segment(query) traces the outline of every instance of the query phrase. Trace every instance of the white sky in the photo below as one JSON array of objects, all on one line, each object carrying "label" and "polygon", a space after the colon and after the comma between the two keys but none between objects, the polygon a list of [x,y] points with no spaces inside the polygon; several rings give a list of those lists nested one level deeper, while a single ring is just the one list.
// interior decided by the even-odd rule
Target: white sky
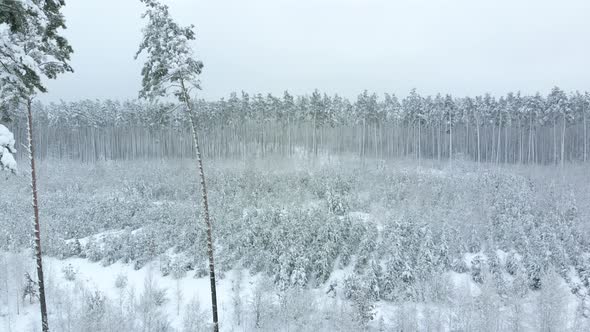
[{"label": "white sky", "polygon": [[[317,87],[321,92],[336,93],[353,98],[364,89],[380,93],[391,92],[404,96],[414,86],[422,94],[451,93],[460,96],[490,92],[497,95],[519,90],[525,93],[547,92],[556,84],[566,90],[590,90],[590,0],[279,0],[167,0],[173,14],[184,25],[192,23],[197,27],[197,53],[205,65],[202,81],[201,97],[212,100],[227,95],[232,91],[242,91],[280,94],[286,89],[295,94],[308,93]],[[48,101],[102,98],[122,99],[135,98],[140,87],[141,62],[133,60],[141,35],[143,7],[138,0],[67,0],[64,12],[69,27],[65,33],[75,50],[71,62],[75,71],[47,84],[50,91],[42,100]]]}]

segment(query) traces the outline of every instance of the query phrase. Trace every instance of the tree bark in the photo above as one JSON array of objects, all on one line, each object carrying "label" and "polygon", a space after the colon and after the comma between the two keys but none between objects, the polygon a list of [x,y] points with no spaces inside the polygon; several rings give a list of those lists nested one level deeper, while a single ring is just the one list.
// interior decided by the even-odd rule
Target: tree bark
[{"label": "tree bark", "polygon": [[583,159],[585,163],[587,160],[587,141],[588,143],[587,136],[587,119],[586,110],[583,110],[584,114],[583,119],[583,123],[584,129],[583,127],[584,146],[584,150]]},{"label": "tree bark", "polygon": [[479,165],[481,162],[481,156],[480,133],[480,129],[479,120],[476,125],[477,125],[477,159]]},{"label": "tree bark", "polygon": [[496,164],[499,164],[500,160],[501,146],[501,141],[502,123],[502,116],[500,112],[499,117],[499,123],[497,139],[496,158]]},{"label": "tree bark", "polygon": [[562,127],[561,148],[561,158],[560,162],[562,167],[564,166],[565,152],[565,144],[566,124],[566,117],[564,112],[562,118],[563,122]]},{"label": "tree bark", "polygon": [[418,157],[418,163],[420,167],[421,165],[421,123],[419,118],[418,127],[418,147],[417,151]]},{"label": "tree bark", "polygon": [[449,162],[452,163],[453,147],[453,125],[452,120],[453,122],[452,113],[450,113],[449,116]]},{"label": "tree bark", "polygon": [[218,314],[217,305],[216,282],[212,239],[212,226],[210,218],[208,201],[208,197],[203,165],[201,156],[201,152],[199,143],[197,129],[193,115],[193,112],[189,97],[183,81],[181,81],[181,84],[184,96],[184,100],[188,110],[193,138],[193,142],[195,147],[201,186],[203,211],[207,230],[207,249],[209,261],[209,267],[210,283],[212,304],[213,326],[213,332],[219,332]]},{"label": "tree bark", "polygon": [[36,168],[34,155],[33,132],[33,125],[31,103],[31,99],[27,99],[28,125],[28,146],[31,170],[32,203],[34,214],[34,241],[36,261],[39,292],[39,299],[41,316],[42,328],[42,332],[49,332],[48,316],[47,311],[44,281],[42,259],[42,255],[40,233],[40,222],[38,204],[38,199],[36,177]]},{"label": "tree bark", "polygon": [[557,145],[556,126],[557,119],[558,118],[554,117],[553,122],[553,164],[556,165],[557,165]]}]

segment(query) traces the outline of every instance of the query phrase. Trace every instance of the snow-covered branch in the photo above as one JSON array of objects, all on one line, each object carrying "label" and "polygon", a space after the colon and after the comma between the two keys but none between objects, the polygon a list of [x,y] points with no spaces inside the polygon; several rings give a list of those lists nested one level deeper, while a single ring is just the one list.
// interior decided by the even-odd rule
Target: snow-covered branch
[{"label": "snow-covered branch", "polygon": [[17,164],[14,158],[14,153],[16,153],[14,136],[5,126],[0,124],[0,170],[6,170],[11,172],[16,173],[17,169]]}]

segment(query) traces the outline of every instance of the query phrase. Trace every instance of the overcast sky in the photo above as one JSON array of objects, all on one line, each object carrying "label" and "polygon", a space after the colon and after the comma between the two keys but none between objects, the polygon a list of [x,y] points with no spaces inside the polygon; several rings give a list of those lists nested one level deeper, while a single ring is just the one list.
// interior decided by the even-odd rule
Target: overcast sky
[{"label": "overcast sky", "polygon": [[[309,93],[317,88],[324,92],[337,93],[353,99],[364,88],[378,93],[391,92],[404,96],[414,86],[421,94],[450,93],[463,96],[489,92],[497,95],[519,90],[525,93],[548,92],[552,86],[558,85],[566,90],[590,90],[590,0],[578,0],[325,0],[168,0],[173,15],[183,24],[194,24],[197,29],[196,52],[205,65],[200,96],[211,100],[227,95],[232,91],[241,91],[281,94],[286,89],[295,94]],[[75,51],[71,62],[76,72],[48,83],[49,93],[41,99],[48,101],[100,98],[124,99],[135,98],[140,87],[141,62],[133,60],[141,35],[141,3],[137,0],[67,0],[64,12],[68,27],[66,34]]]}]

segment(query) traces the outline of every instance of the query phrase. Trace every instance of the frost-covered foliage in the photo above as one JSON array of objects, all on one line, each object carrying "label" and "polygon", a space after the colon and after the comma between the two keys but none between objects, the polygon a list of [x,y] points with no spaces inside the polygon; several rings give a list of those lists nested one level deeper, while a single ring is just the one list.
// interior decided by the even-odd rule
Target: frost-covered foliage
[{"label": "frost-covered foliage", "polygon": [[[554,269],[580,297],[590,284],[586,217],[589,209],[579,203],[586,200],[584,188],[543,182],[544,177],[518,175],[517,171],[479,169],[470,163],[443,170],[426,170],[402,167],[369,168],[361,171],[354,166],[334,165],[301,169],[290,167],[268,172],[253,168],[213,163],[210,185],[220,276],[234,268],[246,268],[252,273],[266,273],[278,289],[285,290],[295,287],[322,287],[339,268],[357,277],[370,301],[420,301],[443,298],[439,277],[449,271],[465,274],[475,283],[482,286],[491,279],[498,294],[507,294],[522,281],[526,291],[542,289],[543,275]],[[119,261],[139,269],[152,261],[159,261],[161,273],[176,278],[187,275],[206,276],[205,230],[189,221],[201,210],[193,204],[194,184],[183,177],[190,167],[189,161],[163,164],[133,162],[125,163],[103,163],[87,166],[71,163],[42,163],[43,172],[51,172],[52,178],[43,180],[43,187],[54,193],[43,200],[44,211],[51,211],[44,233],[49,254],[61,257],[84,257],[107,266]],[[10,213],[0,215],[0,245],[5,248],[27,246],[29,236],[16,221],[19,210],[26,210],[26,204],[15,198],[0,201],[0,208]],[[20,179],[12,178],[5,183],[19,196],[27,193],[18,189]],[[585,174],[576,183],[586,183]]]},{"label": "frost-covered foliage", "polygon": [[1,2],[0,11],[0,108],[31,97],[38,92],[45,92],[46,90],[42,83],[42,77],[53,79],[60,73],[72,70],[67,62],[72,51],[66,39],[59,34],[61,29],[65,28],[64,18],[60,11],[64,4],[64,0],[9,0]]},{"label": "frost-covered foliage", "polygon": [[0,171],[7,170],[16,173],[17,169],[17,164],[14,158],[14,154],[16,153],[14,136],[4,125],[0,124]]},{"label": "frost-covered foliage", "polygon": [[148,7],[143,17],[148,19],[148,24],[143,30],[143,38],[135,58],[145,52],[148,56],[142,70],[143,81],[140,96],[150,98],[165,96],[172,93],[182,101],[188,101],[188,94],[191,88],[200,89],[198,77],[203,67],[203,62],[197,60],[189,42],[195,39],[194,26],[181,27],[170,17],[168,7],[156,0],[141,0]]},{"label": "frost-covered foliage", "polygon": [[[547,183],[547,170],[499,169],[486,169],[467,163],[439,170],[392,165],[359,169],[355,163],[346,162],[314,167],[298,163],[273,165],[273,171],[266,171],[260,166],[212,163],[210,185],[220,277],[222,284],[234,275],[231,270],[245,270],[243,278],[266,277],[256,301],[261,329],[270,329],[284,317],[289,317],[293,328],[299,330],[298,322],[315,320],[309,310],[294,301],[311,289],[328,298],[342,299],[347,307],[345,312],[329,313],[334,317],[345,315],[354,321],[355,330],[378,325],[386,306],[393,305],[405,316],[385,317],[385,326],[409,327],[428,322],[431,330],[439,330],[434,322],[448,321],[459,330],[479,330],[498,325],[502,331],[525,325],[522,310],[538,307],[533,317],[544,315],[543,326],[555,326],[563,315],[548,309],[549,301],[564,301],[563,296],[578,298],[582,326],[590,282],[590,256],[588,252],[586,191],[587,173],[573,168],[559,181]],[[41,174],[52,173],[52,178],[42,178],[43,189],[53,192],[43,201],[46,221],[43,239],[49,254],[59,257],[83,257],[110,268],[122,263],[132,272],[153,262],[157,267],[153,272],[173,281],[207,276],[204,228],[189,221],[201,211],[193,204],[195,182],[186,181],[183,175],[191,166],[190,162],[108,162],[89,165],[53,161],[40,164]],[[16,193],[15,199],[0,200],[0,209],[9,213],[0,214],[0,245],[5,249],[28,246],[29,237],[18,222],[20,210],[26,210],[26,190],[20,189],[23,179],[11,177],[2,184]],[[176,307],[176,297],[173,287],[168,287],[165,295],[154,287],[144,299],[143,307],[146,312],[159,311],[158,303]],[[248,310],[250,301],[245,299],[231,305],[243,306],[241,324],[255,328],[256,312]],[[61,278],[79,280],[80,274],[67,269],[57,271]],[[122,276],[116,289],[123,291],[132,284]],[[342,200],[345,209],[332,209],[335,196]],[[154,325],[167,323],[161,314]],[[294,299],[281,307],[283,298]],[[199,323],[189,319],[187,327]],[[106,304],[105,317],[111,314]]]},{"label": "frost-covered foliage", "polygon": [[[69,280],[58,271],[67,267],[70,263],[48,259],[57,270],[49,270],[47,288],[49,295],[48,309],[53,329],[64,332],[90,331],[105,332],[118,331],[141,332],[191,332],[211,330],[210,315],[204,308],[202,282],[189,276],[178,281],[172,281],[168,278],[150,274],[150,267],[140,271],[133,271],[124,266],[117,267],[133,274],[129,283],[119,281],[126,280],[127,274],[110,273],[116,269],[87,269],[95,264],[78,260],[70,260],[79,274],[75,280]],[[228,310],[231,300],[229,294],[221,293],[222,315],[221,331],[358,331],[362,326],[354,321],[354,309],[347,302],[330,299],[327,303],[312,290],[300,289],[279,290],[268,279],[244,275],[243,288],[237,294],[241,302],[232,304],[233,310]],[[32,323],[31,314],[36,308],[37,297],[33,297],[33,304],[16,297],[22,293],[19,284],[25,281],[21,272],[31,270],[32,266],[21,266],[25,260],[26,254],[0,253],[0,281],[2,285],[0,301],[0,330],[5,331],[28,331]],[[169,294],[162,290],[179,281],[181,290],[185,295],[178,300],[161,301]],[[229,290],[228,284],[242,280],[238,277],[232,281],[220,281],[220,289]],[[234,323],[233,318],[239,319]]]}]

